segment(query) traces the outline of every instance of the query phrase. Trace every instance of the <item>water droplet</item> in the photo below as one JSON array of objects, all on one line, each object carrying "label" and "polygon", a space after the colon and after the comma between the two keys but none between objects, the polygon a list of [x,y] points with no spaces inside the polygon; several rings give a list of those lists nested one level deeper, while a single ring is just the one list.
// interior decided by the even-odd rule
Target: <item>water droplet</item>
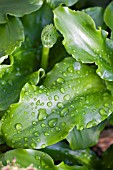
[{"label": "water droplet", "polygon": [[36,103],[37,106],[40,105],[40,101],[39,99]]},{"label": "water droplet", "polygon": [[34,118],[35,116],[35,112],[32,112],[31,114]]},{"label": "water droplet", "polygon": [[92,126],[96,126],[96,120],[94,118],[93,120],[87,123],[86,128],[91,128]]},{"label": "water droplet", "polygon": [[28,142],[28,138],[26,137],[23,139],[27,142]]},{"label": "water droplet", "polygon": [[62,124],[62,127],[65,127],[66,125],[66,123],[64,121]]},{"label": "water droplet", "polygon": [[64,88],[60,88],[60,91],[63,95],[65,92]]},{"label": "water droplet", "polygon": [[39,109],[39,110],[38,113],[39,111],[38,117],[39,122],[40,121],[46,119],[47,115],[48,116],[46,112],[46,109],[41,109],[43,108]]},{"label": "water droplet", "polygon": [[69,66],[67,69],[67,70],[69,73],[73,73],[74,71],[74,70],[73,66]]},{"label": "water droplet", "polygon": [[110,104],[106,103],[103,105],[107,108],[110,106],[108,105]]},{"label": "water droplet", "polygon": [[52,97],[50,96],[49,95],[48,100],[52,100]]},{"label": "water droplet", "polygon": [[68,75],[64,72],[63,75],[65,77]]},{"label": "water droplet", "polygon": [[37,160],[40,160],[40,156],[36,155],[38,156],[35,156],[36,161]]},{"label": "water droplet", "polygon": [[39,132],[37,130],[34,134],[34,136],[37,136],[35,137],[39,136]]},{"label": "water droplet", "polygon": [[60,127],[57,126],[55,127],[56,131],[60,131]]},{"label": "water droplet", "polygon": [[33,121],[32,124],[35,125],[36,125],[36,121]]},{"label": "water droplet", "polygon": [[45,136],[49,136],[49,133],[47,132],[44,133]]},{"label": "water droplet", "polygon": [[64,96],[64,100],[68,100],[67,101],[70,99],[70,95],[68,94]]},{"label": "water droplet", "polygon": [[39,93],[42,94],[44,92],[40,89],[39,88]]},{"label": "water droplet", "polygon": [[36,143],[32,142],[31,145],[31,147],[35,149],[36,147]]},{"label": "water droplet", "polygon": [[47,105],[49,107],[53,106],[52,105],[52,102],[48,102]]},{"label": "water droplet", "polygon": [[50,128],[52,128],[56,126],[58,119],[59,118],[54,118],[50,120],[49,120],[48,124]]},{"label": "water droplet", "polygon": [[[45,165],[46,165],[44,160],[42,158],[40,162],[41,164],[41,166],[45,167]],[[44,169],[45,169],[45,168],[44,167]]]},{"label": "water droplet", "polygon": [[65,108],[61,111],[60,116],[62,117],[66,116],[68,114],[69,110],[68,108]]},{"label": "water droplet", "polygon": [[41,125],[42,129],[43,128],[46,126],[43,122]]},{"label": "water droplet", "polygon": [[12,140],[13,145],[15,142],[15,140]]},{"label": "water droplet", "polygon": [[21,130],[22,130],[22,124],[18,123],[15,125],[15,126],[18,131]]},{"label": "water droplet", "polygon": [[58,102],[57,106],[58,108],[62,108],[63,107],[63,103],[59,102]]},{"label": "water droplet", "polygon": [[41,148],[45,148],[46,146],[47,145],[43,144],[42,143]]},{"label": "water droplet", "polygon": [[102,107],[102,110],[101,108],[99,112],[101,116],[106,116],[107,114],[107,113]]},{"label": "water droplet", "polygon": [[58,101],[59,97],[58,95],[55,95],[54,98],[55,101]]},{"label": "water droplet", "polygon": [[26,111],[24,111],[24,114],[28,114],[28,112]]},{"label": "water droplet", "polygon": [[64,83],[65,80],[61,77],[60,77],[58,78],[57,79],[57,83],[61,84]]}]

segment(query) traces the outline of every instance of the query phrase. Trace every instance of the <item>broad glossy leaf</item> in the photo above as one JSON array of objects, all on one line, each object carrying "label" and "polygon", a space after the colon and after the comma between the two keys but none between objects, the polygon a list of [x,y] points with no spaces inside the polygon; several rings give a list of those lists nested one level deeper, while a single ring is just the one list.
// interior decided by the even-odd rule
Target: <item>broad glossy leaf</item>
[{"label": "broad glossy leaf", "polygon": [[92,8],[88,8],[81,10],[83,11],[89,15],[94,21],[96,25],[96,29],[97,28],[101,26],[101,27],[105,27],[103,17],[104,13],[104,9],[101,7],[90,7]]},{"label": "broad glossy leaf", "polygon": [[88,167],[84,166],[69,166],[65,164],[63,162],[57,166],[56,170],[90,170]]},{"label": "broad glossy leaf", "polygon": [[[107,26],[113,31],[113,19],[112,21],[113,15],[113,1],[106,7],[104,15],[104,20]],[[111,37],[113,40],[113,33],[111,33]]]},{"label": "broad glossy leaf", "polygon": [[10,57],[10,65],[0,65],[0,110],[4,110],[8,108],[10,104],[11,104],[16,101],[17,101],[18,98],[21,90],[25,83],[27,82],[30,75],[34,70],[36,65],[36,61],[35,52],[31,49],[27,50],[20,50],[17,52],[16,52],[11,56]]},{"label": "broad glossy leaf", "polygon": [[13,54],[12,53],[15,49],[15,48],[19,47],[24,40],[24,32],[23,27],[21,22],[18,18],[14,17],[9,17],[9,19],[7,23],[3,24],[0,25],[0,57],[7,55]]},{"label": "broad glossy leaf", "polygon": [[65,47],[68,53],[78,60],[83,62],[84,63],[94,63],[94,61],[96,65],[98,65],[97,73],[101,76],[101,78],[111,81],[113,81],[113,62],[112,58],[113,52],[113,42],[110,40],[106,39],[107,33],[102,31],[101,29],[97,30],[96,30],[94,22],[91,17],[83,12],[77,11],[73,11],[67,7],[59,7],[54,10],[54,22],[57,29],[62,33],[64,37],[63,44]]},{"label": "broad glossy leaf", "polygon": [[54,67],[52,71],[48,73],[43,85],[44,86],[39,86],[31,85],[27,83],[22,89],[19,102],[10,106],[2,120],[2,132],[8,145],[15,148],[19,147],[26,148],[43,148],[47,146],[55,143],[65,138],[68,134],[71,129],[76,125],[78,129],[89,128],[98,124],[105,119],[111,114],[113,109],[112,102],[112,97],[107,91],[104,83],[95,72],[95,68],[89,66],[76,61],[71,57],[65,59]]},{"label": "broad glossy leaf", "polygon": [[16,0],[0,0],[0,23],[6,23],[8,21],[7,16],[8,15],[19,17],[21,17],[26,14],[28,14],[37,10],[42,6],[43,2],[43,0],[18,0],[14,1]]},{"label": "broad glossy leaf", "polygon": [[5,165],[7,161],[13,162],[12,161],[15,157],[16,159],[16,163],[17,163],[22,167],[27,167],[32,164],[34,167],[39,168],[42,170],[52,169],[53,170],[55,169],[53,161],[50,156],[45,153],[40,151],[36,151],[31,149],[14,149],[16,150],[12,150],[8,151],[2,155],[1,159],[0,159],[4,165]]},{"label": "broad glossy leaf", "polygon": [[61,1],[57,0],[46,0],[48,4],[49,4],[52,9],[53,9],[62,4],[65,4],[67,6],[71,6],[78,2],[78,0],[59,0]]},{"label": "broad glossy leaf", "polygon": [[51,146],[49,146],[43,149],[40,149],[50,155],[55,161],[63,161],[64,163],[72,166],[73,165],[84,165],[88,166],[88,167],[92,165],[92,162],[96,162],[97,159],[94,153],[89,150],[90,149],[84,150],[79,150],[75,151],[71,150],[68,144],[63,141],[60,142],[55,144]]},{"label": "broad glossy leaf", "polygon": [[85,129],[81,130],[81,131],[76,129],[76,127],[70,132],[66,139],[67,139],[70,144],[70,148],[71,146],[72,150],[76,150],[85,149],[89,147],[93,146],[98,142],[99,136],[101,132],[105,126],[106,121],[105,123],[104,121],[104,123],[102,123],[98,125],[88,129]]}]

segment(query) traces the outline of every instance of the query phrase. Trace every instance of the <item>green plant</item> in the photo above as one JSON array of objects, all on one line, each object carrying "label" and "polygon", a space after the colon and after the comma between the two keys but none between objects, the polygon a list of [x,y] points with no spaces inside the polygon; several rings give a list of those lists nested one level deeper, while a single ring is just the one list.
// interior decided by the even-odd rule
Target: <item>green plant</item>
[{"label": "green plant", "polygon": [[[101,132],[105,127],[107,123],[113,124],[113,70],[113,22],[111,19],[113,15],[113,0],[107,6],[108,0],[103,2],[104,6],[99,7],[97,2],[90,1],[92,7],[89,7],[89,0],[63,0],[59,1],[53,0],[16,0],[0,0],[0,34],[1,38],[0,43],[0,160],[3,165],[7,165],[7,161],[11,161],[15,158],[20,167],[28,167],[32,164],[36,169],[69,170],[84,170],[113,169],[113,165],[107,159],[106,155],[110,155],[110,160],[112,157],[112,146],[99,158],[90,148],[97,143]],[[107,31],[109,26],[109,31]]]}]

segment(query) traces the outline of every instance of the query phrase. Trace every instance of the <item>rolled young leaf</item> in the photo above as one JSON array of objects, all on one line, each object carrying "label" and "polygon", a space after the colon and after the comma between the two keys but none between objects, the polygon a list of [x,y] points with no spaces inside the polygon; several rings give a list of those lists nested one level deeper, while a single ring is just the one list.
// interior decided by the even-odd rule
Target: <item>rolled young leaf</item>
[{"label": "rolled young leaf", "polygon": [[113,62],[112,58],[113,52],[113,41],[110,40],[105,37],[107,37],[107,33],[101,30],[102,29],[96,30],[94,21],[93,21],[91,17],[83,12],[77,11],[73,11],[67,7],[62,7],[60,6],[54,10],[54,22],[57,29],[62,33],[64,38],[63,43],[68,53],[74,57],[75,59],[84,63],[94,63],[94,61],[96,65],[98,65],[97,73],[101,76],[101,78],[105,79],[109,81],[113,81]]},{"label": "rolled young leaf", "polygon": [[106,89],[104,82],[95,72],[95,68],[89,66],[76,61],[72,57],[64,59],[61,63],[56,64],[52,71],[48,73],[46,78],[42,86],[38,86],[27,84],[22,89],[19,102],[11,105],[7,112],[2,119],[2,133],[8,145],[15,148],[21,147],[22,148],[43,148],[47,146],[55,143],[65,138],[73,127],[77,125],[77,129],[89,128],[98,124],[107,118],[111,114],[113,109],[112,102],[112,98],[110,94]]}]

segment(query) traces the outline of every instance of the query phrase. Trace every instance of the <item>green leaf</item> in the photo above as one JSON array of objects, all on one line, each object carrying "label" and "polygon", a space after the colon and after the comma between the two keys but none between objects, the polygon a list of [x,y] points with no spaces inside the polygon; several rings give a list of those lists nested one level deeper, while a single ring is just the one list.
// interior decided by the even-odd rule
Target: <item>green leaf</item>
[{"label": "green leaf", "polygon": [[[110,18],[113,18],[113,1],[110,3],[109,4],[106,8],[104,14],[104,20],[107,26],[113,31],[113,20]],[[111,37],[113,40],[113,33],[111,33]]]},{"label": "green leaf", "polygon": [[101,30],[102,29],[96,30],[94,22],[91,17],[83,12],[70,10],[68,7],[59,7],[54,10],[54,22],[57,29],[62,33],[64,37],[63,44],[65,47],[68,53],[78,60],[83,62],[84,63],[94,63],[94,61],[96,65],[98,65],[97,73],[101,76],[101,78],[111,81],[113,81],[113,62],[112,58],[113,50],[113,42],[110,40],[106,38],[107,34],[106,32]]},{"label": "green leaf", "polygon": [[90,170],[88,167],[84,166],[69,166],[65,164],[63,162],[57,166],[56,170]]},{"label": "green leaf", "polygon": [[103,17],[104,13],[104,9],[101,7],[90,7],[92,8],[88,8],[81,10],[90,16],[94,21],[96,25],[96,28],[101,27],[99,26],[104,27],[105,27]]},{"label": "green leaf", "polygon": [[96,144],[97,144],[99,137],[101,132],[105,126],[105,122],[103,123],[102,123],[98,125],[88,129],[85,129],[81,130],[81,131],[76,129],[76,127],[71,131],[67,137],[68,142],[70,143],[70,148],[71,146],[72,150],[76,150],[85,149],[89,147],[94,146]]},{"label": "green leaf", "polygon": [[49,4],[52,9],[53,9],[62,4],[65,4],[67,6],[71,6],[78,2],[78,0],[59,0],[61,1],[57,0],[46,0],[48,4]]},{"label": "green leaf", "polygon": [[97,158],[94,153],[89,150],[90,149],[84,150],[80,150],[74,151],[69,148],[69,145],[63,141],[60,142],[55,144],[51,146],[49,146],[43,149],[40,149],[50,155],[55,161],[63,161],[64,163],[72,166],[73,165],[83,165],[88,166],[88,167],[92,165],[92,162],[94,162],[98,159]]},{"label": "green leaf", "polygon": [[51,169],[54,170],[54,168],[55,170],[53,161],[50,156],[45,153],[40,151],[36,151],[31,149],[14,149],[16,150],[12,150],[8,151],[2,155],[1,160],[4,165],[6,165],[7,160],[8,161],[13,162],[11,161],[15,158],[16,159],[16,163],[17,163],[22,167],[27,167],[32,164],[34,167],[39,168],[45,170],[53,168]]},{"label": "green leaf", "polygon": [[30,49],[28,50],[18,50],[18,52],[16,52],[11,56],[10,57],[10,65],[0,65],[0,110],[4,110],[8,108],[10,104],[14,103],[18,98],[21,90],[24,85],[28,80],[30,75],[34,70],[36,63],[36,59],[34,50]]},{"label": "green leaf", "polygon": [[65,59],[54,67],[52,71],[48,73],[43,85],[39,86],[31,85],[27,83],[22,89],[19,102],[11,105],[7,112],[4,116],[2,120],[2,132],[8,145],[15,148],[21,147],[24,148],[43,148],[47,146],[55,143],[65,138],[68,134],[71,129],[76,125],[78,129],[89,128],[98,124],[107,118],[111,114],[113,109],[112,102],[112,98],[106,89],[104,82],[99,77],[95,72],[95,68],[89,66],[76,61],[71,57]]},{"label": "green leaf", "polygon": [[103,154],[101,159],[99,163],[101,164],[101,168],[104,170],[112,170],[113,168],[113,160],[112,162],[113,154],[113,145],[112,145],[107,149],[109,150],[106,150]]},{"label": "green leaf", "polygon": [[44,3],[41,8],[37,11],[31,14],[25,16],[21,18],[22,23],[24,27],[25,35],[25,36],[29,37],[30,41],[32,42],[32,46],[37,45],[37,48],[39,48],[38,46],[41,42],[41,32],[44,26],[48,24],[52,23],[53,17],[53,13],[51,9],[48,5],[49,4]]},{"label": "green leaf", "polygon": [[19,47],[24,40],[24,32],[23,27],[21,21],[17,18],[13,17],[9,17],[9,19],[7,23],[5,24],[0,25],[0,38],[1,36],[0,41],[0,57],[7,55],[13,54],[12,53],[15,49],[15,48]]},{"label": "green leaf", "polygon": [[16,0],[1,0],[0,3],[0,23],[6,23],[8,20],[7,15],[9,15],[17,17],[21,17],[26,14],[29,14],[37,10],[42,6],[43,2],[43,0],[18,0],[14,1]]}]

